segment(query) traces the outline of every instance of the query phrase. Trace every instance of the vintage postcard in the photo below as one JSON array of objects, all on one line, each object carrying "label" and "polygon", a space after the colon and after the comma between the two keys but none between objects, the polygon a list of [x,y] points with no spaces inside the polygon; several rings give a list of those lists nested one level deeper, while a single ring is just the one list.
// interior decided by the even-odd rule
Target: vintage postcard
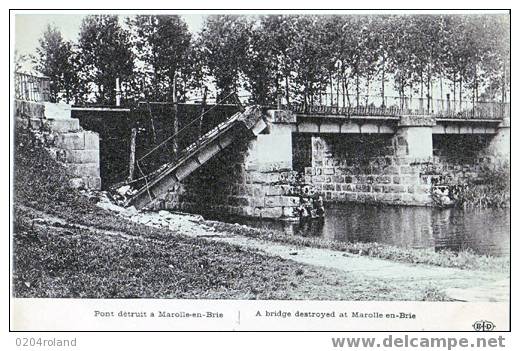
[{"label": "vintage postcard", "polygon": [[510,331],[511,186],[510,156],[511,44],[510,11],[179,11],[17,11],[11,11],[11,113],[12,181],[10,330],[17,331],[302,331]]}]

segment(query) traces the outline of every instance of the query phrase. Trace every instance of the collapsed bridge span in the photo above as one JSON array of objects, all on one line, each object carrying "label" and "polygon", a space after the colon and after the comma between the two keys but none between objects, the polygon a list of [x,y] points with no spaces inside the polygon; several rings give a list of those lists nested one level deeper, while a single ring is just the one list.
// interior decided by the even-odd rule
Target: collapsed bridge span
[{"label": "collapsed bridge span", "polygon": [[135,193],[126,200],[125,206],[134,206],[138,209],[143,208],[159,196],[165,193],[176,183],[180,182],[237,139],[256,136],[266,128],[267,124],[260,108],[251,105],[242,112],[238,112],[223,122],[218,125],[179,153],[174,160],[164,165],[151,174],[144,176],[139,187]]}]

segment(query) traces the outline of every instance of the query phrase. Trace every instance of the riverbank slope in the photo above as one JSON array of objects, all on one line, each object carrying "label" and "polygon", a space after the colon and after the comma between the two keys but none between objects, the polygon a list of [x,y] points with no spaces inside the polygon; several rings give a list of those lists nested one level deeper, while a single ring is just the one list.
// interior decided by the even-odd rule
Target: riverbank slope
[{"label": "riverbank slope", "polygon": [[[237,240],[225,239],[231,231],[212,229],[197,217],[170,214],[172,223],[166,227],[129,220],[95,205],[100,199],[97,195],[87,197],[68,187],[68,179],[63,168],[52,159],[42,147],[34,143],[28,131],[16,130],[13,215],[13,293],[15,297],[142,298],[314,299],[369,300],[449,300],[442,290],[450,288],[464,288],[500,280],[497,274],[475,281],[481,274],[477,270],[463,282],[435,277],[416,279],[411,276],[375,276],[349,269],[360,257],[342,256],[350,261],[328,266],[325,262],[341,262],[332,257],[318,261],[300,259],[306,255],[286,245],[266,244],[256,239],[236,236]],[[377,264],[388,264],[384,261]]]}]

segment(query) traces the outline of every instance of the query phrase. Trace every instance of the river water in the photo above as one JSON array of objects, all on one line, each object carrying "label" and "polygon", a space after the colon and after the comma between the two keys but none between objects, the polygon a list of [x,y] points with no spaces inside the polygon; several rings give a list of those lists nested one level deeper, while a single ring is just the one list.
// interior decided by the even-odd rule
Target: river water
[{"label": "river water", "polygon": [[470,249],[477,253],[496,256],[508,255],[510,243],[510,214],[509,210],[486,209],[482,210],[443,209],[420,207],[379,206],[356,204],[342,204],[327,207],[324,221],[312,221],[305,223],[294,223],[248,219],[237,220],[241,223],[263,229],[279,231],[289,235],[309,236],[345,242],[377,242],[407,248],[433,248],[437,250],[450,250],[459,251],[465,249]]}]

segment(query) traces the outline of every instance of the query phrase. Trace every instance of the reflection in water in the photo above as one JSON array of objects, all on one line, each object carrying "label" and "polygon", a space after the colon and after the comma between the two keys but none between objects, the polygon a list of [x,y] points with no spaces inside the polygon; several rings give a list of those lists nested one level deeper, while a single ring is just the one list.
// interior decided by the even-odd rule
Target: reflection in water
[{"label": "reflection in water", "polygon": [[408,248],[419,248],[432,247],[436,250],[448,249],[458,251],[464,249],[470,249],[480,254],[499,255],[509,255],[510,231],[510,215],[509,210],[479,210],[441,209],[421,207],[403,207],[379,206],[356,204],[342,204],[326,208],[326,218],[322,221],[312,221],[301,223],[289,223],[272,221],[250,220],[241,220],[241,222],[258,228],[280,231],[290,235],[310,236],[345,242],[378,242]]}]

